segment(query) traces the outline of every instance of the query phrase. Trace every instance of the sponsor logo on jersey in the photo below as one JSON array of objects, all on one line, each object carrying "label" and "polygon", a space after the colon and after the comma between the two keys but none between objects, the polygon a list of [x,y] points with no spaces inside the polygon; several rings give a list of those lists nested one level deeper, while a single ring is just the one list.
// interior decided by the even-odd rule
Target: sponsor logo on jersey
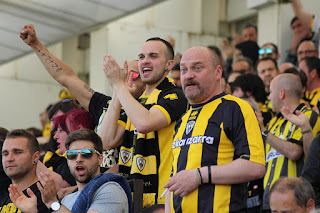
[{"label": "sponsor logo on jersey", "polygon": [[124,164],[125,164],[129,161],[131,157],[131,153],[129,151],[125,150],[121,150],[120,152],[121,158]]},{"label": "sponsor logo on jersey", "polygon": [[190,121],[187,123],[186,130],[186,134],[189,134],[190,132],[193,128],[195,124],[195,121]]},{"label": "sponsor logo on jersey", "polygon": [[146,162],[146,160],[141,157],[137,157],[137,166],[140,171],[140,172],[144,169]]},{"label": "sponsor logo on jersey", "polygon": [[214,140],[214,137],[210,136],[195,136],[187,139],[178,140],[174,141],[172,145],[172,149],[174,149],[178,147],[182,147],[182,146],[194,144],[201,143],[213,144]]},{"label": "sponsor logo on jersey", "polygon": [[279,157],[283,157],[283,155],[275,150],[271,150],[267,153],[266,158],[266,162],[267,162]]},{"label": "sponsor logo on jersey", "polygon": [[168,99],[173,100],[178,99],[177,95],[175,94],[177,93],[171,93],[173,94],[169,94],[164,97],[164,99]]}]

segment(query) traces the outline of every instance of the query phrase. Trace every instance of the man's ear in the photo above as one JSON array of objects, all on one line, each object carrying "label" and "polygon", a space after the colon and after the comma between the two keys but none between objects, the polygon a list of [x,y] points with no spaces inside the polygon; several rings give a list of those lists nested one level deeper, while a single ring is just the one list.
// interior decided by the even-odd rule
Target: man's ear
[{"label": "man's ear", "polygon": [[308,212],[315,209],[315,201],[311,198],[310,198],[307,203],[306,206],[306,208],[307,212]]},{"label": "man's ear", "polygon": [[285,97],[286,96],[285,91],[284,89],[280,89],[279,92],[279,96],[280,100],[283,100]]},{"label": "man's ear", "polygon": [[317,71],[318,70],[314,69],[310,72],[309,71],[309,75],[312,79],[317,78]]},{"label": "man's ear", "polygon": [[169,72],[173,67],[175,64],[174,65],[174,60],[168,60],[166,66],[165,71]]},{"label": "man's ear", "polygon": [[32,158],[33,164],[37,164],[40,158],[40,153],[41,152],[37,151],[32,155]]}]

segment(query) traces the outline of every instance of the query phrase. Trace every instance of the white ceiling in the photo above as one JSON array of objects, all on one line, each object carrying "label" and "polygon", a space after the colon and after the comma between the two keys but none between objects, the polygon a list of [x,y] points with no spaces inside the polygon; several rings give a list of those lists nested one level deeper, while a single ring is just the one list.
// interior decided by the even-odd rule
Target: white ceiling
[{"label": "white ceiling", "polygon": [[39,39],[46,45],[54,43],[92,30],[93,29],[116,19],[166,0],[0,0],[0,65],[10,60],[14,59],[31,51],[29,47],[23,43],[19,37],[19,33],[23,26],[27,24],[32,24],[36,26]]}]

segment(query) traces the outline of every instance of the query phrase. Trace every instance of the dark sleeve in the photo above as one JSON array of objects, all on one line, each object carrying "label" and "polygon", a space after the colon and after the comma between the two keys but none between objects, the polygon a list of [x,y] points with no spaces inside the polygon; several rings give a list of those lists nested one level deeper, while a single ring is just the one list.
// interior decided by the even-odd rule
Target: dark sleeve
[{"label": "dark sleeve", "polygon": [[[43,202],[41,197],[41,193],[38,188],[36,184],[36,183],[29,187],[33,191],[37,198],[37,208],[39,213],[49,213],[51,212],[46,206]],[[23,192],[25,195],[29,197],[27,194],[26,190],[23,191]]]},{"label": "dark sleeve", "polygon": [[306,180],[310,182],[315,192],[316,198],[316,205],[319,206],[320,204],[320,153],[320,134],[318,134],[314,139],[312,142],[311,146],[310,146],[306,161],[303,168],[302,177],[306,179]]},{"label": "dark sleeve", "polygon": [[297,64],[297,55],[295,54],[290,54],[290,50],[285,60],[285,62],[289,62],[295,65]]},{"label": "dark sleeve", "polygon": [[64,161],[62,161],[60,165],[59,165],[55,171],[57,173],[61,175],[64,180],[68,182],[71,186],[75,186],[76,184],[76,183],[75,179],[71,173],[69,168],[67,164],[67,161],[64,157]]},{"label": "dark sleeve", "polygon": [[174,88],[167,90],[163,91],[159,96],[157,104],[153,106],[159,108],[165,115],[170,117],[171,122],[177,121],[187,110],[188,104],[187,100],[184,95],[181,89],[174,87]]},{"label": "dark sleeve", "polygon": [[99,119],[104,110],[106,110],[108,107],[111,100],[111,97],[97,92],[95,92],[90,101],[89,106],[89,112],[91,116],[93,116],[96,121],[99,121]]}]

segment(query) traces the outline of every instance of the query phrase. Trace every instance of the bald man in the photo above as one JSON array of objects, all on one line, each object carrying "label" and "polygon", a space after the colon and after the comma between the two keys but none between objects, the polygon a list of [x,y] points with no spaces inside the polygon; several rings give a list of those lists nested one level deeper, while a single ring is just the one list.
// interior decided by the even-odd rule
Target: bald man
[{"label": "bald man", "polygon": [[[303,135],[313,131],[314,135],[317,134],[319,126],[317,113],[307,108],[304,104],[300,104],[300,99],[302,91],[302,86],[298,77],[292,74],[280,74],[271,81],[269,99],[271,102],[273,111],[279,115],[273,117],[266,128],[260,123],[261,130],[266,144],[265,148],[266,152],[266,173],[264,179],[264,184],[265,192],[264,190],[263,209],[266,210],[270,210],[269,202],[268,201],[270,188],[274,182],[281,176],[285,176],[296,177],[301,175],[302,170],[304,163],[303,140]],[[296,113],[297,110],[309,117],[311,129],[302,131],[299,127],[286,120],[280,112],[283,107],[287,107],[291,112]]]},{"label": "bald man", "polygon": [[179,212],[245,212],[247,204],[247,182],[262,177],[265,170],[263,145],[259,127],[253,111],[248,103],[232,95],[228,95],[221,91],[220,82],[223,72],[217,55],[205,47],[193,47],[184,53],[180,63],[181,73],[181,80],[183,91],[192,107],[177,123],[172,145],[173,163],[173,175],[165,186],[169,191],[166,197],[166,212]]}]

